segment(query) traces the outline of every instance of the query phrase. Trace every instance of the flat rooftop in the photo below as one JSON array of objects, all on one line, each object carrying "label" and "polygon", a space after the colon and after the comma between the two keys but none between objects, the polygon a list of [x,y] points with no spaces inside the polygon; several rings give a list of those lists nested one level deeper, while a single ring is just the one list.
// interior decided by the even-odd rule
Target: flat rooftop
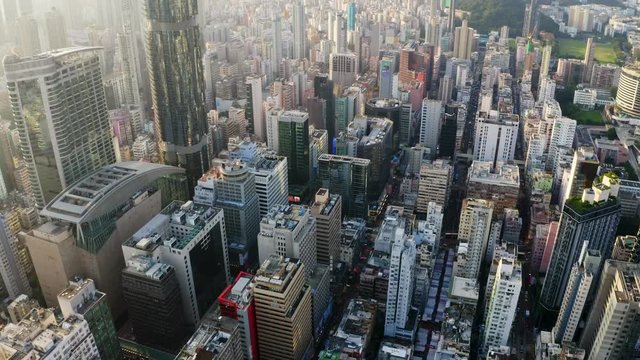
[{"label": "flat rooftop", "polygon": [[309,208],[303,205],[279,205],[271,208],[261,221],[262,224],[273,224],[275,229],[286,229],[292,231],[295,229],[305,216],[308,216]]},{"label": "flat rooftop", "polygon": [[495,169],[492,162],[478,161],[474,161],[469,169],[469,182],[473,182],[503,186],[516,187],[520,187],[519,166],[497,161]]},{"label": "flat rooftop", "polygon": [[302,264],[301,260],[293,258],[285,258],[273,255],[272,255],[266,260],[265,260],[257,272],[255,278],[256,286],[259,288],[271,289],[275,287],[281,287],[287,283],[290,277]]}]

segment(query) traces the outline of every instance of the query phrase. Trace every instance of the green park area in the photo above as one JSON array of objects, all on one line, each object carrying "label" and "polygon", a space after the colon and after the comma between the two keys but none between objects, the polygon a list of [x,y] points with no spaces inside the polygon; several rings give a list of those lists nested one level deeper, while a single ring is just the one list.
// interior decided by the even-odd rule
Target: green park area
[{"label": "green park area", "polygon": [[[557,40],[557,58],[570,58],[583,59],[586,46],[586,40],[578,39],[566,39],[562,38]],[[596,42],[595,49],[595,60],[601,63],[616,63],[618,58],[614,42]]]},{"label": "green park area", "polygon": [[605,125],[602,117],[602,113],[599,111],[587,111],[579,110],[569,116],[576,121],[579,125],[590,125],[594,126]]}]

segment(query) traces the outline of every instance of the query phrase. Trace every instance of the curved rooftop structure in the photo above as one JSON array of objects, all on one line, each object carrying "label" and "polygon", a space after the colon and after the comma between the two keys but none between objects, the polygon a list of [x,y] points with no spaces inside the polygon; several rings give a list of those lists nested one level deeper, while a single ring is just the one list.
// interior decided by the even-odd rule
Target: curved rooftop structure
[{"label": "curved rooftop structure", "polygon": [[69,186],[51,201],[41,212],[42,216],[78,225],[89,222],[109,213],[123,205],[138,193],[156,180],[166,175],[184,173],[184,169],[176,167],[151,163],[131,161],[108,165],[85,177]]}]

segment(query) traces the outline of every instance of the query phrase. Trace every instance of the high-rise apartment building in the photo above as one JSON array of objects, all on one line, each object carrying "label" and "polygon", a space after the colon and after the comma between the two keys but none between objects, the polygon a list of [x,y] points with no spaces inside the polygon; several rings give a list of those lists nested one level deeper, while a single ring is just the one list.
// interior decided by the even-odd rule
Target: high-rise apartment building
[{"label": "high-rise apartment building", "polygon": [[28,170],[32,191],[39,207],[43,207],[65,188],[103,166],[114,163],[116,159],[113,146],[98,52],[97,48],[73,48],[48,53],[40,57],[22,58],[11,56],[4,58],[4,66],[15,123],[21,138],[20,151]]},{"label": "high-rise apartment building", "polygon": [[254,279],[255,284],[254,293],[258,341],[258,347],[260,359],[268,360],[291,359],[298,360],[303,359],[308,351],[312,351],[312,298],[310,289],[305,283],[305,266],[301,260],[272,255],[263,262]]},{"label": "high-rise apartment building", "polygon": [[296,258],[300,259],[305,265],[307,276],[310,276],[317,262],[316,247],[316,220],[312,215],[310,210],[307,206],[297,205],[284,205],[272,208],[264,218],[260,221],[260,231],[258,237],[258,248],[260,263],[267,261],[271,255]]},{"label": "high-rise apartment building", "polygon": [[63,317],[68,318],[72,316],[78,317],[86,321],[93,336],[101,359],[121,359],[121,350],[120,346],[109,308],[106,301],[106,294],[97,290],[93,280],[76,277],[69,281],[69,286],[63,290],[58,294],[57,298]]},{"label": "high-rise apartment building", "polygon": [[317,262],[321,264],[330,265],[338,262],[340,258],[340,240],[341,234],[340,232],[342,220],[342,197],[338,194],[330,193],[329,189],[321,188],[316,192],[314,201],[311,207],[311,213],[316,220],[316,236]]},{"label": "high-rise apartment building", "polygon": [[165,176],[182,173],[182,169],[162,165],[139,162],[126,162],[107,166],[87,176],[70,186],[43,209],[41,215],[51,220],[22,235],[25,239],[47,306],[55,306],[59,292],[68,286],[68,280],[79,274],[95,280],[96,286],[107,294],[107,302],[114,318],[121,316],[126,309],[122,299],[121,271],[125,266],[120,245],[153,218],[162,208],[162,200],[165,196],[171,198],[175,195],[160,189]]},{"label": "high-rise apartment building", "polygon": [[637,118],[640,117],[640,67],[637,65],[628,65],[623,67],[621,72],[616,95],[615,105],[617,110],[628,116]]},{"label": "high-rise apartment building", "polygon": [[121,246],[125,261],[142,256],[149,257],[155,261],[172,266],[175,270],[176,277],[179,284],[181,300],[185,322],[190,326],[195,327],[216,300],[216,295],[221,293],[230,279],[230,273],[224,217],[222,209],[187,202],[173,201]]},{"label": "high-rise apartment building", "polygon": [[492,200],[494,207],[494,217],[501,217],[504,213],[505,208],[517,208],[520,191],[520,173],[517,165],[509,163],[498,162],[494,164],[490,162],[477,161],[473,161],[468,171],[467,188],[467,197],[481,199]]},{"label": "high-rise apartment building", "polygon": [[593,70],[595,54],[595,43],[593,37],[588,37],[583,61],[585,65],[585,68],[583,74],[583,82],[590,83]]},{"label": "high-rise apartment building", "polygon": [[293,23],[294,45],[294,58],[301,59],[306,58],[306,26],[305,11],[304,2],[299,0],[295,2],[293,9]]},{"label": "high-rise apartment building", "polygon": [[247,90],[247,95],[246,116],[252,133],[261,141],[267,140],[266,127],[264,116],[263,104],[262,81],[262,77],[255,76],[251,77],[247,77],[245,82]]},{"label": "high-rise apartment building", "polygon": [[385,336],[407,338],[412,341],[417,323],[413,324],[410,321],[410,316],[414,283],[414,278],[416,262],[416,247],[414,241],[403,236],[392,243],[389,267],[389,279],[385,317]]},{"label": "high-rise apartment building", "polygon": [[201,49],[201,36],[197,21],[198,8],[196,2],[185,0],[162,0],[145,3],[146,28],[146,58],[156,60],[147,62],[150,80],[156,130],[160,143],[160,156],[163,163],[185,168],[190,189],[194,188],[198,179],[209,168],[208,149],[208,133],[209,129],[205,109],[205,90]]},{"label": "high-rise apartment building", "polygon": [[27,275],[19,260],[18,240],[13,234],[7,222],[4,214],[0,213],[0,273],[7,295],[11,298],[15,298],[22,294],[31,295],[31,289]]},{"label": "high-rise apartment building", "polygon": [[582,198],[572,198],[566,201],[561,215],[559,228],[549,266],[540,297],[540,304],[548,309],[559,309],[566,289],[570,274],[569,267],[577,262],[583,242],[588,241],[588,250],[598,250],[604,259],[608,259],[611,255],[617,227],[621,216],[620,206],[616,198],[619,185],[615,179],[606,175],[601,179],[594,183],[591,189],[585,189]]},{"label": "high-rise apartment building", "polygon": [[598,250],[588,250],[588,243],[584,241],[578,262],[573,265],[558,317],[553,330],[556,343],[572,342],[579,323],[593,283],[601,264],[602,259]]},{"label": "high-rise apartment building", "polygon": [[420,122],[420,130],[419,143],[421,144],[430,150],[430,158],[435,158],[438,150],[438,143],[440,136],[440,131],[442,126],[443,108],[442,102],[439,100],[430,100],[425,98],[422,103],[421,117]]},{"label": "high-rise apartment building", "polygon": [[552,170],[556,168],[556,162],[559,149],[562,147],[572,148],[577,124],[576,120],[564,117],[553,117],[553,124],[551,130],[547,129],[547,134],[545,135],[548,152],[545,169]]},{"label": "high-rise apartment building", "polygon": [[227,287],[220,295],[218,299],[220,306],[220,315],[237,320],[240,326],[241,341],[244,358],[250,360],[258,359],[258,344],[256,323],[255,306],[253,295],[253,289],[255,285],[253,281],[254,276],[248,273],[240,272],[234,282]]},{"label": "high-rise apartment building", "polygon": [[463,277],[468,279],[477,280],[480,271],[480,267],[486,250],[491,227],[491,220],[494,210],[494,206],[493,202],[481,199],[468,198],[463,200],[462,209],[460,216],[459,230],[458,237],[459,243],[457,251],[457,268],[454,272],[455,276]]},{"label": "high-rise apartment building", "polygon": [[521,264],[516,260],[506,259],[500,258],[488,302],[483,343],[483,354],[491,347],[507,346],[516,313],[523,277]]},{"label": "high-rise apartment building", "polygon": [[367,199],[368,189],[368,184],[371,171],[371,160],[352,157],[324,154],[319,157],[319,185],[333,193],[339,194],[343,200],[343,215],[351,217],[367,218],[368,214],[368,203]]},{"label": "high-rise apartment building", "polygon": [[289,185],[308,186],[308,182],[310,178],[309,133],[309,117],[308,113],[300,111],[285,111],[280,117],[278,123],[278,154],[287,157],[288,173]]},{"label": "high-rise apartment building", "polygon": [[64,48],[68,46],[67,32],[65,26],[64,18],[61,12],[55,8],[53,8],[45,14],[45,23],[46,31],[48,39],[48,49],[52,50]]},{"label": "high-rise apartment building", "polygon": [[122,272],[122,280],[123,294],[128,307],[128,313],[132,323],[133,331],[137,342],[169,351],[175,351],[182,342],[184,334],[184,319],[180,285],[175,268],[168,264],[157,261],[152,256],[136,255],[127,258],[127,266]]},{"label": "high-rise apartment building", "polygon": [[454,57],[461,59],[470,59],[471,55],[475,48],[477,42],[475,29],[469,27],[467,21],[463,19],[462,25],[455,28],[454,43],[454,48],[453,53]]},{"label": "high-rise apartment building", "polygon": [[498,113],[498,111],[492,110],[488,113],[480,112],[477,117],[475,127],[475,135],[473,152],[475,160],[487,161],[492,162],[513,160],[515,155],[516,145],[518,137],[519,121],[518,115],[503,113]]},{"label": "high-rise apartment building", "polygon": [[426,162],[421,164],[420,171],[420,178],[418,188],[418,196],[416,204],[416,212],[421,213],[427,212],[429,202],[434,202],[444,209],[448,204],[450,189],[450,185],[452,181],[452,167],[446,160],[439,159],[432,162]]},{"label": "high-rise apartment building", "polygon": [[283,57],[282,48],[282,22],[280,17],[281,16],[277,15],[272,19],[271,24],[272,44],[270,61],[272,79],[279,77],[280,69],[280,65],[282,61]]},{"label": "high-rise apartment building", "polygon": [[356,55],[352,53],[333,53],[330,55],[329,68],[329,78],[336,84],[342,87],[347,87],[354,83],[358,70],[358,60]]},{"label": "high-rise apartment building", "polygon": [[39,34],[39,28],[37,20],[33,16],[25,15],[13,20],[15,21],[16,45],[17,51],[20,56],[25,57],[34,56],[42,52],[43,49],[41,45]]},{"label": "high-rise apartment building", "polygon": [[256,190],[255,176],[242,160],[229,160],[215,159],[213,167],[199,180],[194,192],[194,203],[214,207],[221,208],[224,212],[224,219],[228,246],[231,276],[235,276],[238,272],[259,265],[257,261],[257,246],[256,239],[259,229],[259,200]]}]

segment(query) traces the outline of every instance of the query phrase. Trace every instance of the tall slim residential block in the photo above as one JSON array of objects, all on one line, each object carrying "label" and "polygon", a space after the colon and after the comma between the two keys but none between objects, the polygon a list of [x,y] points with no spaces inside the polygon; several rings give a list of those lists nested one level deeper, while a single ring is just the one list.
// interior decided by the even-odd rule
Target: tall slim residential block
[{"label": "tall slim residential block", "polygon": [[[621,215],[620,206],[616,198],[619,185],[615,181],[606,175],[589,189],[585,189],[582,198],[572,198],[566,201],[561,215],[559,228],[549,266],[540,297],[540,304],[548,309],[559,309],[568,284],[570,272],[568,268],[578,261],[583,242],[588,241],[588,250],[598,250],[603,258],[607,259],[611,256],[617,228]],[[595,278],[599,273],[599,268]]]},{"label": "tall slim residential block", "polygon": [[385,328],[384,332],[385,336],[396,337],[405,337],[407,333],[410,340],[413,338],[413,328],[416,324],[411,324],[409,315],[411,310],[416,260],[416,249],[415,242],[405,236],[398,239],[392,244],[389,268],[389,279],[385,317]]},{"label": "tall slim residential block", "polygon": [[583,82],[590,82],[594,64],[595,50],[595,43],[593,37],[588,37],[587,42],[585,49],[584,59],[583,61],[585,66],[585,70],[583,74]]},{"label": "tall slim residential block", "polygon": [[258,341],[258,348],[260,359],[269,360],[290,359],[299,360],[304,358],[306,353],[314,348],[307,349],[312,343],[312,298],[309,286],[305,284],[305,266],[301,260],[272,255],[263,262],[254,279],[254,297],[256,309],[256,317]]},{"label": "tall slim residential block", "polygon": [[39,214],[51,220],[20,236],[25,239],[47,306],[55,306],[59,292],[68,286],[68,280],[79,274],[94,280],[97,287],[107,294],[107,302],[114,318],[121,316],[126,309],[122,299],[121,271],[125,266],[120,247],[123,242],[142,227],[162,209],[162,197],[171,198],[176,195],[159,189],[164,181],[163,177],[183,173],[182,169],[169,166],[139,162],[124,162],[113,165],[106,166],[70,186],[43,209]]},{"label": "tall slim residential block", "polygon": [[175,351],[182,342],[184,323],[180,284],[174,267],[168,264],[157,261],[152,256],[136,255],[127,259],[127,266],[122,272],[122,280],[123,294],[128,307],[128,312],[132,323],[133,331],[137,341],[143,344],[161,348],[168,351]]},{"label": "tall slim residential block", "polygon": [[95,284],[92,279],[85,279],[76,277],[69,281],[69,286],[58,294],[58,302],[64,318],[75,316],[87,321],[90,330],[95,340],[95,344],[102,359],[112,359],[116,360],[121,358],[121,349],[111,315],[106,300],[106,295],[96,289]]},{"label": "tall slim residential block", "polygon": [[198,9],[196,2],[188,0],[160,0],[145,3],[146,29],[146,49],[147,59],[156,59],[147,62],[150,81],[155,125],[160,147],[160,156],[163,163],[185,168],[190,189],[194,188],[198,179],[209,168],[208,149],[208,126],[205,107],[205,89],[201,48],[201,35],[197,20]]},{"label": "tall slim residential block", "polygon": [[555,117],[553,120],[553,124],[550,133],[550,137],[546,139],[548,154],[545,166],[546,170],[552,170],[556,168],[556,161],[558,152],[561,147],[566,147],[571,148],[574,140],[577,123],[575,120],[564,117]]},{"label": "tall slim residential block", "polygon": [[558,317],[552,333],[554,334],[556,343],[572,342],[593,283],[594,277],[601,265],[601,257],[599,251],[595,250],[589,250],[587,241],[583,245],[578,262],[573,265]]},{"label": "tall slim residential block", "polygon": [[447,206],[449,198],[450,189],[450,185],[452,181],[452,167],[447,161],[440,159],[431,162],[423,163],[420,168],[420,178],[418,188],[418,198],[416,204],[416,212],[421,213],[426,213],[430,202],[434,202],[443,208]]},{"label": "tall slim residential block", "polygon": [[637,343],[640,326],[640,286],[640,264],[621,262],[609,259],[605,261],[596,297],[588,317],[587,322],[580,341],[580,345],[588,354],[587,360],[608,359],[619,359],[633,357]]},{"label": "tall slim residential block", "polygon": [[245,84],[247,89],[247,102],[245,114],[251,131],[261,141],[267,140],[266,133],[266,126],[264,117],[262,89],[262,77],[255,76],[251,76],[246,78]]},{"label": "tall slim residential block", "polygon": [[22,294],[31,295],[31,289],[27,275],[24,268],[19,263],[18,240],[13,234],[7,222],[4,214],[0,213],[0,274],[5,288],[9,297],[13,299]]},{"label": "tall slim residential block", "polygon": [[18,54],[24,57],[34,56],[42,52],[43,48],[42,48],[39,36],[39,28],[37,20],[32,15],[26,15],[12,20],[15,20],[16,36],[16,46]]},{"label": "tall slim residential block", "polygon": [[369,178],[371,173],[371,161],[367,159],[356,158],[352,157],[323,154],[318,158],[319,166],[319,185],[333,193],[339,194],[343,200],[343,215],[351,217],[366,218],[368,215],[368,203],[367,199]]},{"label": "tall slim residential block", "polygon": [[442,102],[439,100],[434,100],[424,99],[422,103],[420,126],[420,130],[419,143],[430,149],[431,154],[430,157],[435,158],[437,153],[439,137],[440,137],[440,131],[442,126],[443,108]]},{"label": "tall slim residential block", "polygon": [[65,26],[64,18],[61,12],[55,8],[53,8],[45,14],[45,23],[46,31],[48,38],[48,49],[52,50],[64,48],[68,46],[67,32]]},{"label": "tall slim residential block", "polygon": [[306,58],[306,26],[305,11],[304,2],[300,0],[295,2],[293,10],[293,24],[294,46],[294,58],[298,59],[302,59]]},{"label": "tall slim residential block", "polygon": [[152,258],[154,261],[169,265],[174,268],[180,291],[181,305],[186,324],[190,327],[196,326],[216,300],[216,294],[220,294],[230,280],[230,274],[224,216],[222,209],[187,202],[173,201],[122,245],[122,252],[128,265],[131,259],[143,257]]},{"label": "tall slim residential block", "polygon": [[244,358],[250,360],[259,359],[255,308],[255,304],[253,296],[253,290],[255,285],[253,281],[254,275],[243,272],[239,273],[234,282],[223,291],[218,298],[218,302],[220,306],[220,315],[238,320],[240,327],[241,339]]},{"label": "tall slim residential block", "polygon": [[235,276],[239,272],[259,265],[257,261],[257,247],[256,238],[259,229],[258,224],[260,219],[259,212],[259,200],[256,189],[255,175],[251,172],[242,160],[231,160],[215,159],[213,167],[199,180],[194,192],[194,203],[223,209],[228,246],[231,276]]},{"label": "tall slim residential block", "polygon": [[329,77],[334,83],[343,87],[347,87],[354,83],[358,71],[357,62],[358,60],[356,55],[352,53],[333,53],[330,55],[329,68]]},{"label": "tall slim residential block", "polygon": [[298,258],[305,264],[308,278],[313,271],[317,262],[316,247],[316,219],[311,216],[310,210],[307,206],[295,205],[285,205],[272,208],[264,218],[260,221],[260,231],[258,235],[258,251],[261,264],[268,260],[271,255]]},{"label": "tall slim residential block", "polygon": [[266,141],[268,148],[278,153],[279,151],[279,125],[280,119],[283,113],[283,110],[273,108],[266,111],[265,115],[266,125]]},{"label": "tall slim residential block", "polygon": [[485,330],[483,344],[483,354],[491,347],[507,346],[517,308],[523,277],[521,264],[517,260],[504,259],[500,258],[492,288],[491,295],[488,300],[488,310],[486,317]]},{"label": "tall slim residential block", "polygon": [[468,198],[463,201],[460,217],[459,230],[458,237],[459,243],[457,251],[457,264],[455,276],[463,277],[468,279],[477,280],[480,271],[480,267],[485,254],[491,228],[491,220],[493,213],[494,204],[490,201],[481,199]]},{"label": "tall slim residential block", "polygon": [[271,63],[270,61],[271,69],[272,79],[278,78],[280,71],[280,65],[282,61],[283,57],[282,48],[282,22],[280,16],[276,15],[271,22],[272,45],[271,54]]},{"label": "tall slim residential block", "polygon": [[[65,188],[90,173],[106,165],[115,163],[116,158],[113,146],[99,57],[97,48],[72,48],[48,53],[42,56],[29,58],[19,58],[15,56],[9,56],[4,59],[4,67],[15,124],[20,136],[20,151],[27,167],[33,194],[39,207],[43,207]],[[64,109],[76,109],[72,111],[61,111]]]},{"label": "tall slim residential block", "polygon": [[290,185],[307,186],[310,176],[309,137],[309,114],[301,111],[285,111],[280,117],[278,123],[278,139],[279,155],[287,157],[288,165],[288,176]]},{"label": "tall slim residential block", "polygon": [[462,26],[455,28],[454,43],[454,48],[453,52],[455,57],[461,59],[470,59],[471,55],[474,50],[475,45],[477,41],[475,38],[476,33],[475,29],[469,27],[467,21],[463,19]]},{"label": "tall slim residential block", "polygon": [[316,218],[316,236],[317,258],[318,263],[327,265],[331,265],[338,262],[340,258],[340,244],[342,216],[342,197],[338,194],[331,193],[327,188],[320,188],[315,195],[315,200],[311,206],[311,214]]},{"label": "tall slim residential block", "polygon": [[479,113],[476,120],[475,128],[474,149],[473,147],[474,160],[487,161],[492,162],[513,160],[515,155],[516,146],[519,132],[519,119],[518,115],[503,113],[493,110],[487,113],[483,112]]}]

